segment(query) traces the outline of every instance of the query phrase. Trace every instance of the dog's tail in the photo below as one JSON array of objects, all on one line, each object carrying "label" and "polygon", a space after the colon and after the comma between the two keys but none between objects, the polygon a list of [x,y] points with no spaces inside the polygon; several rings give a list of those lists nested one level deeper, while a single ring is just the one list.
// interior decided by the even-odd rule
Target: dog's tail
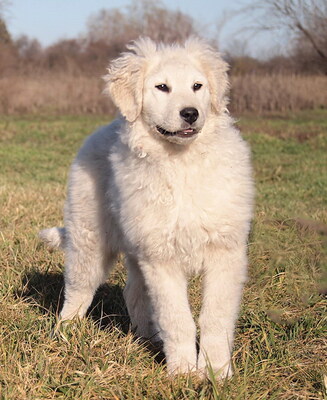
[{"label": "dog's tail", "polygon": [[66,229],[63,227],[54,227],[52,228],[44,229],[39,232],[39,236],[42,241],[47,245],[52,248],[62,248],[62,250],[65,246],[66,236]]}]

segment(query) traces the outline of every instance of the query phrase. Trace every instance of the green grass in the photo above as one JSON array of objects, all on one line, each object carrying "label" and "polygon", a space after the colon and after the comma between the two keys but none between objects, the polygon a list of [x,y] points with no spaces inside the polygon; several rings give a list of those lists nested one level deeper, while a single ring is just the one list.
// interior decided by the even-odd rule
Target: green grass
[{"label": "green grass", "polygon": [[[324,379],[327,354],[326,337],[326,298],[327,286],[326,247],[327,221],[326,201],[327,175],[326,161],[327,147],[327,111],[318,111],[291,115],[261,117],[241,116],[238,124],[252,146],[257,188],[257,208],[249,243],[250,262],[249,275],[238,325],[233,359],[235,376],[223,385],[212,381],[200,382],[193,376],[167,377],[164,364],[159,362],[150,348],[133,337],[129,330],[129,321],[122,297],[125,275],[121,262],[97,295],[89,318],[65,327],[53,334],[58,309],[62,301],[62,275],[63,257],[61,252],[51,252],[38,242],[37,233],[40,228],[61,224],[67,172],[70,163],[85,136],[107,120],[103,117],[2,117],[0,124],[0,362],[0,396],[1,400],[18,399],[230,399],[258,400],[262,399],[327,399]],[[193,279],[191,287],[191,297],[194,310],[198,312],[200,300],[198,279]]]}]

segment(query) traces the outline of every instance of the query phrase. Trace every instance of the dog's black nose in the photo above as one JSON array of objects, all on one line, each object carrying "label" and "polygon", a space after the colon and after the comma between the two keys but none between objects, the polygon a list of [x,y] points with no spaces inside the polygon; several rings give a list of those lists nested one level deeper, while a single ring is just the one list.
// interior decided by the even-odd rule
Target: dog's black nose
[{"label": "dog's black nose", "polygon": [[188,107],[183,109],[180,111],[180,116],[187,122],[191,125],[192,124],[197,120],[199,115],[198,110],[192,107]]}]

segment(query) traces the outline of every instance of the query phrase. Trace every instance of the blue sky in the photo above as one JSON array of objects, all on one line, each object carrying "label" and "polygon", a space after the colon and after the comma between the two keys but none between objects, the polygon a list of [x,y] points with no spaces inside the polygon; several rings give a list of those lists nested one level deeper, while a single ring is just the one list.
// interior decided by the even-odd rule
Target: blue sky
[{"label": "blue sky", "polygon": [[[84,31],[88,17],[103,8],[123,8],[130,4],[131,0],[9,0],[9,5],[6,12],[6,19],[10,33],[15,37],[25,34],[32,38],[36,38],[45,46],[46,46],[60,39],[67,39],[76,37]],[[198,21],[200,26],[212,31],[217,21],[221,21],[225,13],[229,13],[240,8],[242,5],[252,3],[249,0],[163,0],[160,2],[168,8],[175,10],[177,9],[192,16],[195,21]],[[235,19],[227,24],[223,30],[220,36],[222,44],[228,45],[234,41],[234,33],[240,29],[239,21]],[[252,46],[250,41],[249,45],[250,51]]]}]

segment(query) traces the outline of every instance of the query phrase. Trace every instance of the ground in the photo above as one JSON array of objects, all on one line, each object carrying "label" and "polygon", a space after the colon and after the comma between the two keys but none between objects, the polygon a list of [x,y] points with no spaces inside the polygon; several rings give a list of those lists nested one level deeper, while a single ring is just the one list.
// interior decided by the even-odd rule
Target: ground
[{"label": "ground", "polygon": [[[98,126],[108,122],[109,118],[90,116],[52,116],[2,117],[0,124],[0,346],[0,399],[84,399],[241,399],[248,400],[279,399],[326,399],[326,327],[327,264],[326,260],[327,210],[327,172],[326,165],[327,143],[327,110],[318,110],[292,114],[261,116],[247,115],[239,117],[237,123],[252,148],[257,192],[255,217],[249,241],[250,269],[237,330],[233,359],[235,373],[232,379],[221,384],[212,379],[202,382],[191,376],[167,377],[164,364],[150,347],[134,338],[129,327],[129,321],[122,297],[125,276],[122,259],[106,284],[98,292],[88,319],[56,329],[56,317],[63,298],[63,257],[60,251],[49,252],[39,241],[36,234],[40,228],[61,224],[68,167],[83,139]],[[200,301],[199,279],[194,279],[189,287],[194,314],[198,314]]]}]

